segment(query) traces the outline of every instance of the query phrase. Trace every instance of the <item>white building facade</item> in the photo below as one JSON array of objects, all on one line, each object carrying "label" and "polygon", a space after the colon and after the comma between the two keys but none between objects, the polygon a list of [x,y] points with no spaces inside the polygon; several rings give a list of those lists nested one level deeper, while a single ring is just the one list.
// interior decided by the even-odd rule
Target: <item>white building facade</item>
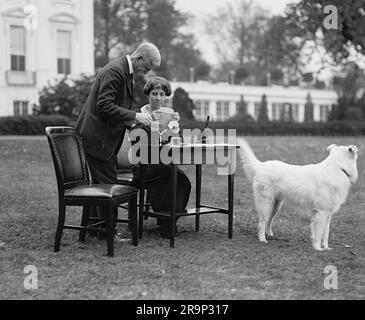
[{"label": "white building facade", "polygon": [[174,92],[178,88],[183,88],[194,102],[196,109],[194,113],[196,119],[204,122],[209,114],[211,121],[225,121],[235,116],[239,111],[239,103],[243,97],[247,107],[247,113],[257,120],[263,95],[266,95],[269,121],[280,121],[285,114],[287,106],[291,104],[292,119],[296,122],[303,122],[305,118],[305,107],[309,97],[313,107],[313,120],[324,122],[328,120],[329,114],[338,101],[338,96],[335,91],[327,90],[318,90],[293,87],[288,88],[276,86],[270,87],[263,87],[232,85],[225,83],[214,84],[206,82],[199,82],[195,83],[185,82],[172,82],[172,88]]},{"label": "white building facade", "polygon": [[76,77],[83,73],[89,75],[94,74],[94,23],[93,0],[0,0],[0,116],[11,116],[31,114],[34,104],[38,104],[38,92],[49,82],[62,78],[67,74],[71,77]]}]

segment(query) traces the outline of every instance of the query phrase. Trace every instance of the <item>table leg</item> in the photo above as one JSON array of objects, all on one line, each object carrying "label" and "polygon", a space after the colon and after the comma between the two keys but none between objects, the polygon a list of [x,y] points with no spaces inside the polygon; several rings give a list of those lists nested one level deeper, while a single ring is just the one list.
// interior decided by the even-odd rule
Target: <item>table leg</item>
[{"label": "table leg", "polygon": [[170,247],[174,249],[175,242],[175,238],[176,218],[176,211],[177,191],[177,165],[173,164],[171,164],[171,193],[172,191],[171,198],[171,209],[170,226],[171,230],[170,237]]},{"label": "table leg", "polygon": [[143,216],[144,209],[145,189],[145,166],[141,164],[140,167],[140,181],[139,200],[139,238],[142,239],[143,237],[143,230],[144,214]]},{"label": "table leg", "polygon": [[228,202],[229,220],[229,239],[232,239],[233,237],[233,226],[234,206],[234,174],[228,176]]},{"label": "table leg", "polygon": [[[197,165],[196,168],[196,208],[200,208],[201,206],[201,190],[202,172],[202,165]],[[196,215],[196,232],[199,232],[200,228],[200,215],[198,212]]]}]

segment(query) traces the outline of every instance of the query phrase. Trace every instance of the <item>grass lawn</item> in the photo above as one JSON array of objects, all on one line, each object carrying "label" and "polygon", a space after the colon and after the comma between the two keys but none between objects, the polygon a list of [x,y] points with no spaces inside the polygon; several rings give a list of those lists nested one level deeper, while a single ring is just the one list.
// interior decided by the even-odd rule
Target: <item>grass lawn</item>
[{"label": "grass lawn", "polygon": [[[84,244],[77,243],[78,235],[76,231],[65,231],[60,253],[53,253],[53,245],[58,213],[57,187],[50,152],[45,138],[0,138],[0,299],[216,299],[365,299],[365,155],[359,155],[359,182],[353,187],[347,202],[333,219],[330,235],[330,245],[335,249],[329,252],[317,252],[312,249],[309,234],[309,218],[296,214],[296,208],[286,204],[274,223],[275,238],[267,244],[258,243],[256,232],[257,216],[255,212],[251,189],[239,168],[236,175],[234,235],[233,241],[228,239],[227,217],[222,215],[210,215],[201,217],[201,232],[194,233],[194,218],[182,218],[178,224],[180,232],[176,240],[176,249],[170,249],[168,240],[161,238],[154,220],[148,220],[145,225],[144,238],[136,248],[126,241],[116,241],[115,259],[106,258],[106,242],[90,239]],[[306,164],[320,161],[327,156],[326,147],[331,144],[358,144],[361,150],[365,150],[364,137],[247,137],[260,160],[279,159],[295,164]],[[218,206],[227,205],[226,178],[216,176],[216,167],[208,167],[203,169],[203,202]],[[25,291],[23,284],[25,276],[24,269],[29,264],[38,268],[39,288],[34,291]],[[324,268],[328,265],[336,266],[338,271],[338,290],[325,290],[324,285]],[[79,223],[81,218],[81,208],[68,210],[69,222]],[[194,184],[195,174],[192,167],[183,167]],[[118,230],[124,239],[131,236],[122,225]],[[195,189],[192,190],[191,205],[195,199]]]}]

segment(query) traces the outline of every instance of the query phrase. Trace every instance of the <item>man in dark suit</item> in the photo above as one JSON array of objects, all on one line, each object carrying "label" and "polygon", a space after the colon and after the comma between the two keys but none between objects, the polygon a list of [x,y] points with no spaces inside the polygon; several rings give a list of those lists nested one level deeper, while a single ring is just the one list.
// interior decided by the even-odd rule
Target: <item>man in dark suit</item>
[{"label": "man in dark suit", "polygon": [[[134,112],[131,109],[133,97],[133,75],[141,73],[145,74],[161,65],[161,56],[157,47],[150,43],[144,43],[133,54],[124,56],[111,62],[102,69],[97,76],[94,84],[87,100],[81,111],[76,123],[75,127],[82,137],[88,163],[93,183],[114,184],[117,182],[116,156],[119,151],[125,135],[125,130],[129,128],[134,124],[141,124],[145,126],[151,126],[152,118],[148,115]],[[96,213],[91,213],[92,217]]]},{"label": "man in dark suit", "polygon": [[158,49],[153,44],[145,43],[140,46],[133,54],[124,56],[111,62],[102,69],[98,74],[90,94],[85,104],[80,113],[75,127],[82,137],[87,158],[92,178],[94,183],[115,184],[117,179],[116,158],[124,138],[125,130],[129,128],[134,124],[141,124],[146,126],[150,126],[152,121],[151,117],[145,114],[137,113],[131,110],[133,95],[133,75],[140,73],[145,74],[161,65],[161,57]]}]

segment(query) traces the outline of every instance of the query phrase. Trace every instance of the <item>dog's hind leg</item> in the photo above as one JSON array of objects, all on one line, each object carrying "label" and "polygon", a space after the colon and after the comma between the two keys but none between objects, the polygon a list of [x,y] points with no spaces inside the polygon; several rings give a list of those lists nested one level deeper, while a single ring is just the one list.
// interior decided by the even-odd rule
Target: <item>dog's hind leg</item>
[{"label": "dog's hind leg", "polygon": [[314,249],[318,250],[319,251],[323,251],[321,244],[322,236],[323,236],[326,224],[327,212],[316,210],[314,210],[311,222],[312,240],[313,245]]},{"label": "dog's hind leg", "polygon": [[269,217],[267,225],[267,235],[272,236],[274,235],[272,230],[273,222],[274,218],[276,215],[280,210],[283,203],[283,201],[279,199],[276,199],[274,205],[272,213]]},{"label": "dog's hind leg", "polygon": [[274,209],[274,202],[266,198],[261,197],[257,197],[256,200],[256,209],[258,213],[259,218],[258,231],[258,236],[260,241],[266,243],[267,243],[266,236],[266,226],[268,223],[270,215],[271,216]]},{"label": "dog's hind leg", "polygon": [[331,248],[329,248],[328,241],[329,237],[329,233],[330,225],[333,214],[333,212],[329,212],[325,224],[324,232],[323,233],[321,242],[324,250],[331,250]]}]

